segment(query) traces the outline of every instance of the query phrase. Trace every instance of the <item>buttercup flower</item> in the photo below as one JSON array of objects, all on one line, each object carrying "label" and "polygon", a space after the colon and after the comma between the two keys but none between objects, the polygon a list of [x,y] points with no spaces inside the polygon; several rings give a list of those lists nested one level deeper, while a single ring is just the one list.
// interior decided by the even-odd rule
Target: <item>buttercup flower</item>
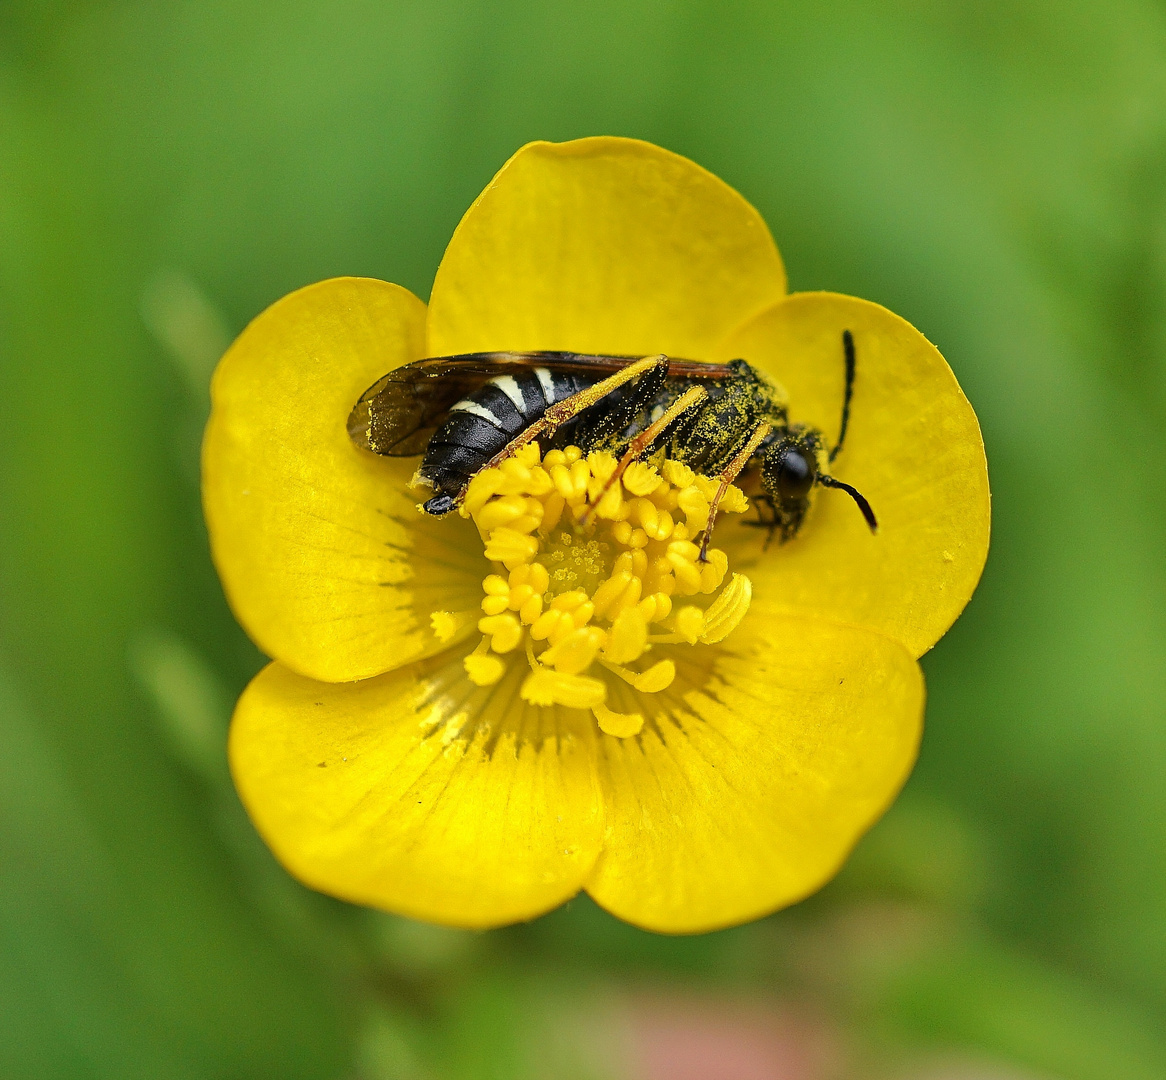
[{"label": "buttercup flower", "polygon": [[[917,659],[948,629],[976,588],[988,547],[990,496],[976,417],[940,353],[911,325],[874,303],[830,293],[787,294],[784,268],[763,220],[735,191],[689,161],[638,140],[599,138],[524,146],[502,169],[460,222],[440,265],[428,307],[401,287],[370,279],[338,278],[295,291],[255,318],[219,364],[204,447],[204,501],[215,562],[236,617],[273,661],[242,694],[232,725],[229,756],[239,792],[259,831],[291,873],[322,892],[449,925],[487,928],[543,913],[583,889],[617,916],[652,930],[690,933],[742,922],[803,898],[827,880],[901,787],[917,754],[925,695]],[[472,481],[461,513],[437,519],[417,510],[416,459],[377,457],[350,438],[347,418],[364,391],[389,371],[419,358],[494,350],[560,350],[724,362],[741,356],[781,387],[792,418],[837,439],[844,384],[842,333],[850,330],[858,357],[847,443],[831,469],[867,496],[879,518],[875,536],[845,493],[815,488],[806,521],[791,541],[766,547],[741,476],[723,501],[707,563],[698,554],[715,480],[659,456],[634,466],[608,488],[614,457],[535,443]]]}]

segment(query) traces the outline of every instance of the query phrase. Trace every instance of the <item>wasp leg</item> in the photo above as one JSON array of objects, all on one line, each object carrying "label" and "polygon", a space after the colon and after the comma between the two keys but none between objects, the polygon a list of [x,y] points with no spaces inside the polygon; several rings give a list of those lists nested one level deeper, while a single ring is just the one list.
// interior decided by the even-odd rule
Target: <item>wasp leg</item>
[{"label": "wasp leg", "polygon": [[[668,361],[664,354],[643,358],[631,364],[605,379],[553,405],[537,420],[524,430],[482,466],[483,470],[497,466],[527,444],[555,431],[559,427],[619,387],[635,380],[655,369],[667,373]],[[459,504],[464,494],[464,490],[458,497]]]},{"label": "wasp leg", "polygon": [[754,431],[744,446],[720,474],[718,488],[710,505],[708,522],[702,538],[699,559],[702,563],[707,562],[707,552],[713,531],[719,505],[725,495],[730,484],[746,466],[761,443],[772,431],[770,424],[762,423]]},{"label": "wasp leg", "polygon": [[[767,529],[767,534],[762,550],[767,551],[773,540],[779,525],[777,510],[773,500],[769,495],[762,493],[753,497],[754,505],[758,517],[757,521],[747,520],[740,523],[748,527]],[[769,508],[769,519],[764,516],[761,508],[763,504]]]},{"label": "wasp leg", "polygon": [[584,526],[588,523],[590,516],[606,494],[619,480],[630,464],[637,460],[654,441],[680,415],[699,403],[707,397],[707,391],[701,387],[692,387],[668,408],[666,412],[631,440],[628,447],[614,471],[580,520],[580,524]]}]

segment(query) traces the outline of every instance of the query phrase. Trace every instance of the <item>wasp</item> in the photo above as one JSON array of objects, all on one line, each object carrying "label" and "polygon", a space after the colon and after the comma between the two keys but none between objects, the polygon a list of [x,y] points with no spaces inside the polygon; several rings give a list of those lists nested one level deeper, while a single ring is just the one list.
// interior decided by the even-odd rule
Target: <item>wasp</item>
[{"label": "wasp", "polygon": [[845,381],[838,441],[827,453],[821,431],[791,422],[773,386],[744,359],[714,364],[663,356],[640,357],[547,351],[477,353],[422,359],[388,372],[362,395],[349,415],[348,430],[356,445],[389,457],[423,456],[413,483],[434,492],[420,507],[429,515],[442,516],[459,507],[473,475],[504,460],[535,439],[545,449],[575,445],[585,452],[607,450],[620,457],[609,487],[633,461],[661,453],[721,482],[701,544],[704,559],[721,495],[742,471],[753,466],[759,470],[758,521],[748,523],[767,528],[784,542],[796,535],[808,510],[810,491],[817,485],[849,493],[873,533],[878,525],[869,503],[856,489],[821,470],[822,457],[831,464],[842,449],[848,425],[856,368],[854,337],[848,329],[842,335]]}]

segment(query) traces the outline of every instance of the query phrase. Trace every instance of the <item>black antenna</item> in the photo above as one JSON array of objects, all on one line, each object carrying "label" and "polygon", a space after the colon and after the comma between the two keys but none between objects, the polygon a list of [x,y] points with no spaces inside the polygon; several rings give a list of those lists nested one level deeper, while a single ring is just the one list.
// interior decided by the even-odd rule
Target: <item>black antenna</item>
[{"label": "black antenna", "polygon": [[818,482],[827,487],[839,489],[846,491],[856,503],[863,515],[866,522],[872,533],[876,533],[878,528],[876,518],[870,505],[863,495],[853,487],[832,477],[820,473],[817,478]]},{"label": "black antenna", "polygon": [[856,367],[855,348],[851,330],[845,329],[842,335],[845,363],[845,385],[840,432],[837,443],[831,451],[828,460],[832,463],[842,448],[848,426],[851,401]]}]

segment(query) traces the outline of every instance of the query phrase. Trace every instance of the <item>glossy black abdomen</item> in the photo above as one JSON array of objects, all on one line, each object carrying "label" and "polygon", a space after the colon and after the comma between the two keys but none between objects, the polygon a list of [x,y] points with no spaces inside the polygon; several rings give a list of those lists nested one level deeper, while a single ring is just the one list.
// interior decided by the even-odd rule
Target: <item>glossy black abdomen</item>
[{"label": "glossy black abdomen", "polygon": [[440,495],[456,496],[482,467],[518,435],[543,415],[548,407],[571,396],[600,379],[552,371],[542,367],[525,370],[517,374],[495,377],[451,408],[449,415],[430,440],[417,475]]}]

